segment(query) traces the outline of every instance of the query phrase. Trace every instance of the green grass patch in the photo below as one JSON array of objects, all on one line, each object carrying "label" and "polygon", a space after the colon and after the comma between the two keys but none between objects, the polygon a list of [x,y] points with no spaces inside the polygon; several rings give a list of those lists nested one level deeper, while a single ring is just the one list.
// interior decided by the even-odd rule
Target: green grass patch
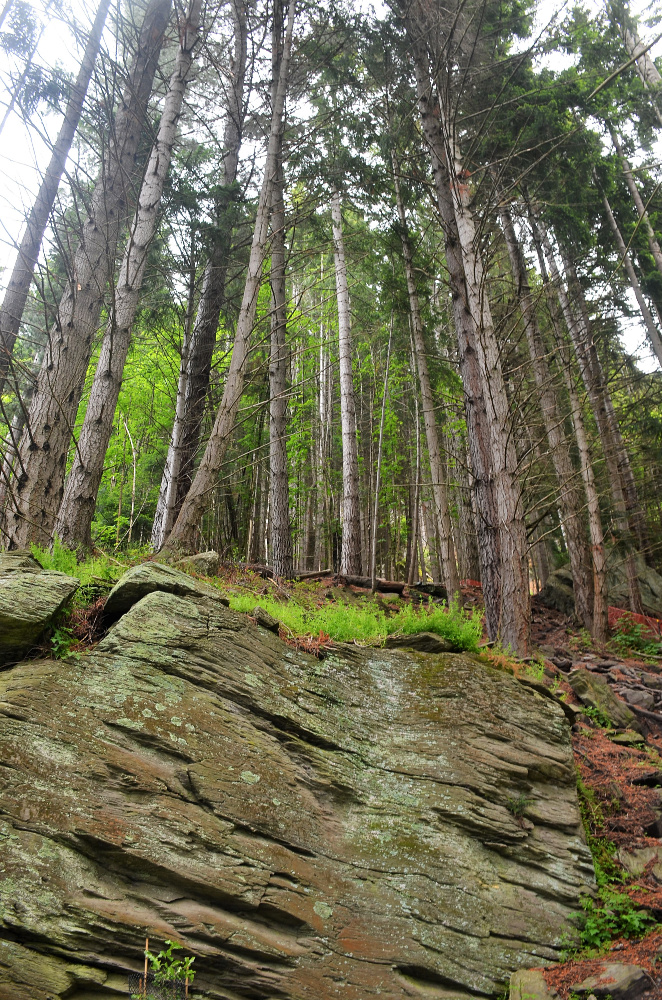
[{"label": "green grass patch", "polygon": [[383,643],[388,635],[397,634],[411,635],[422,632],[432,632],[444,638],[459,651],[476,651],[482,634],[481,614],[476,610],[467,614],[455,603],[449,607],[430,604],[418,608],[408,605],[390,616],[381,608],[369,600],[352,603],[328,602],[319,607],[312,607],[310,603],[301,604],[294,600],[284,602],[268,596],[249,593],[230,597],[230,606],[237,611],[248,613],[258,604],[280,621],[296,636],[317,636],[322,633],[339,642]]},{"label": "green grass patch", "polygon": [[30,546],[32,553],[44,569],[60,571],[68,575],[79,579],[83,587],[97,583],[107,583],[112,586],[131,565],[130,561],[123,563],[103,553],[89,557],[78,563],[76,552],[62,545],[56,537],[54,541],[52,550],[34,545]]}]

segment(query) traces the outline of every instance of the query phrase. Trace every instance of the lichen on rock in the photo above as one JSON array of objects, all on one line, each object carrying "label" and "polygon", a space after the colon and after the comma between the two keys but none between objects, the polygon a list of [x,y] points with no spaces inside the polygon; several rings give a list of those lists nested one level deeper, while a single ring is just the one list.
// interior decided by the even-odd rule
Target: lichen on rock
[{"label": "lichen on rock", "polygon": [[0,666],[17,662],[29,653],[52,625],[58,614],[69,601],[79,586],[78,580],[63,573],[51,570],[44,570],[30,552],[16,551],[0,554]]},{"label": "lichen on rock", "polygon": [[[513,971],[557,958],[569,916],[593,878],[590,856],[582,839],[568,726],[559,706],[469,656],[339,646],[321,661],[294,649],[207,594],[153,592],[141,598],[116,622],[94,651],[77,660],[25,662],[0,675],[0,737],[5,768],[0,796],[3,879],[0,885],[0,997],[20,997],[27,957],[39,968],[54,969],[50,986],[35,978],[30,1000],[69,996],[94,973],[96,984],[82,987],[80,996],[114,997],[119,976],[140,968],[144,937],[179,940],[196,959],[196,990],[211,998],[288,996],[289,1000],[490,996],[500,992]],[[516,816],[508,805],[521,794],[527,807]]]}]

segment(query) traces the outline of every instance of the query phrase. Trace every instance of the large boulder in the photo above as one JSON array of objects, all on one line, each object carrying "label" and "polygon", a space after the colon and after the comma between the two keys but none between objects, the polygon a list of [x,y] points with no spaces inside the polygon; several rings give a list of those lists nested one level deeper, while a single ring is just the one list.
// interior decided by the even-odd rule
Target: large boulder
[{"label": "large boulder", "polygon": [[545,585],[536,596],[536,600],[544,606],[559,611],[568,616],[573,616],[575,609],[573,579],[569,568],[564,566],[550,574]]},{"label": "large boulder", "polygon": [[[662,618],[662,577],[652,568],[647,565],[642,555],[636,551],[634,557],[636,570],[639,583],[644,613],[657,618]],[[620,608],[630,608],[629,591],[626,563],[623,555],[613,548],[608,551],[606,568],[607,572],[607,583],[610,605]]]},{"label": "large boulder", "polygon": [[191,555],[183,558],[177,561],[175,565],[188,572],[192,571],[207,576],[212,576],[217,574],[220,566],[220,557],[218,553],[213,550]]},{"label": "large boulder", "polygon": [[79,580],[60,572],[43,569],[36,559],[28,552],[18,551],[0,554],[0,666],[17,662],[29,653],[52,625],[57,615],[69,601],[79,586]]},{"label": "large boulder", "polygon": [[[569,566],[563,566],[549,576],[544,588],[536,596],[536,600],[545,606],[571,616],[574,612],[573,578]],[[628,580],[624,556],[611,546],[607,551],[607,560],[606,564],[608,599],[609,604],[614,607],[627,609],[630,605]],[[636,552],[634,556],[641,594],[643,607],[645,614],[662,619],[662,577],[652,568],[648,566],[640,553]]]},{"label": "large boulder", "polygon": [[636,717],[623,701],[615,694],[605,678],[580,667],[570,672],[568,676],[568,682],[583,705],[595,709],[608,719],[611,724],[619,728],[640,731],[640,724]]},{"label": "large boulder", "polygon": [[186,573],[167,565],[156,562],[146,562],[133,567],[124,574],[109,593],[104,609],[104,614],[109,621],[115,621],[145,596],[156,591],[171,593],[180,596],[207,596],[213,599],[220,598],[219,592],[203,582],[193,578]]},{"label": "large boulder", "polygon": [[295,649],[209,596],[155,591],[135,603],[92,652],[77,660],[25,662],[0,675],[0,759],[4,760],[0,798],[3,878],[0,882],[0,999],[109,998],[126,988],[127,971],[140,971],[145,934],[153,946],[172,938],[196,956],[195,995],[310,1000],[435,997],[463,1000],[500,993],[513,971],[557,959],[581,893],[593,885],[593,867],[581,831],[568,723],[558,705],[470,656],[337,646],[322,662]]}]

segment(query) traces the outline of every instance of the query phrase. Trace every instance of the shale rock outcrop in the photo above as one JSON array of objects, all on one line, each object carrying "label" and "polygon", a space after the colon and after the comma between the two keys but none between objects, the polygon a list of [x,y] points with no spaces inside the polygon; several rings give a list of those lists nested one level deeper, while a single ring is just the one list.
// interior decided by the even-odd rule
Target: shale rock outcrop
[{"label": "shale rock outcrop", "polygon": [[95,650],[76,659],[27,661],[0,673],[0,838],[0,998],[100,1000],[126,993],[127,972],[141,969],[144,937],[179,940],[196,958],[195,996],[295,1000],[438,998],[458,1000],[499,994],[513,971],[557,958],[569,914],[593,879],[590,856],[582,839],[568,724],[557,704],[466,655],[339,647],[321,661],[287,646],[272,632],[229,610],[205,589],[184,594],[152,591],[126,609]]},{"label": "shale rock outcrop", "polygon": [[[536,600],[546,607],[557,610],[567,615],[571,615],[575,612],[573,585],[573,578],[569,566],[565,565],[551,573],[544,587],[536,596]],[[646,614],[656,618],[662,618],[662,577],[652,567],[648,566],[643,556],[637,552],[633,555],[640,588],[643,609]],[[630,604],[628,579],[625,559],[616,549],[612,548],[607,550],[607,584],[609,605],[619,608],[628,608]]]},{"label": "shale rock outcrop", "polygon": [[59,612],[69,601],[79,586],[78,580],[63,573],[44,569],[30,553],[18,551],[0,553],[0,666],[17,661],[29,653],[51,626]]}]

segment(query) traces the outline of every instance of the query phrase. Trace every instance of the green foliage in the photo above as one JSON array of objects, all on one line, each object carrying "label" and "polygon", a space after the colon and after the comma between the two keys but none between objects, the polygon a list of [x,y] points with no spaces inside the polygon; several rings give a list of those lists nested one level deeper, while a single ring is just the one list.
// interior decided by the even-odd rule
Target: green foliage
[{"label": "green foliage", "polygon": [[92,583],[105,582],[112,585],[127,568],[129,564],[120,563],[104,553],[100,553],[79,562],[74,551],[62,545],[56,537],[51,550],[33,544],[31,548],[32,554],[45,569],[58,571],[79,579],[82,586]]},{"label": "green foliage", "polygon": [[[169,983],[177,983],[192,982],[195,976],[192,966],[196,958],[189,956],[182,958],[176,958],[172,953],[177,950],[182,950],[182,945],[167,939],[164,947],[157,955],[145,949],[145,954],[154,977],[154,983],[158,986],[163,986]],[[131,1000],[152,1000],[148,985],[144,992],[131,994]]]},{"label": "green foliage", "polygon": [[319,607],[311,607],[309,603],[303,604],[293,600],[283,603],[271,597],[258,597],[253,593],[231,597],[230,603],[233,610],[250,613],[258,603],[277,619],[295,636],[319,635],[323,633],[338,642],[383,643],[387,635],[398,634],[411,635],[423,632],[432,632],[446,639],[458,650],[476,651],[482,632],[481,616],[477,610],[467,614],[454,602],[449,607],[430,604],[419,608],[408,605],[389,617],[381,607],[368,600],[355,603],[330,602]]},{"label": "green foliage", "polygon": [[613,723],[607,714],[597,707],[591,706],[587,706],[583,708],[583,713],[602,728],[613,728]]},{"label": "green foliage", "polygon": [[72,629],[65,624],[60,624],[55,628],[51,637],[51,647],[53,658],[58,659],[66,659],[70,657],[76,658],[80,655],[72,651],[72,647],[77,644],[77,640],[73,633]]},{"label": "green foliage", "polygon": [[533,679],[537,681],[542,682],[544,676],[545,662],[543,656],[538,656],[531,662],[526,664],[525,674]]},{"label": "green foliage", "polygon": [[577,782],[578,797],[581,816],[586,835],[587,844],[592,854],[597,883],[599,888],[622,882],[623,878],[622,870],[615,860],[616,846],[602,835],[604,830],[605,822],[602,806],[598,801],[593,790],[587,787],[578,775]]},{"label": "green foliage", "polygon": [[574,916],[580,935],[581,946],[590,949],[601,949],[618,937],[633,938],[640,937],[652,928],[656,923],[655,919],[649,911],[640,908],[624,893],[618,893],[604,886],[598,890],[598,899],[594,900],[589,897],[582,898],[582,911]]},{"label": "green foliage", "polygon": [[651,638],[650,629],[635,619],[634,615],[628,613],[621,616],[614,625],[614,635],[610,641],[610,645],[618,654],[626,654],[630,652],[640,653],[644,655],[662,655],[662,643]]},{"label": "green foliage", "polygon": [[615,860],[616,845],[600,834],[604,828],[604,816],[601,804],[597,800],[594,792],[578,777],[577,788],[581,815],[586,834],[587,844],[592,854],[598,890],[596,899],[586,896],[581,901],[582,910],[573,916],[579,935],[578,944],[568,952],[574,957],[579,951],[601,949],[618,937],[639,937],[657,925],[652,913],[637,906],[626,893],[615,891],[614,885],[622,884],[625,877],[622,870]]},{"label": "green foliage", "polygon": [[465,613],[456,600],[447,605],[435,605],[431,603],[418,609],[408,604],[387,621],[387,634],[399,633],[408,635],[424,632],[432,632],[444,638],[459,650],[476,652],[482,635],[482,615],[476,608],[470,613]]}]

